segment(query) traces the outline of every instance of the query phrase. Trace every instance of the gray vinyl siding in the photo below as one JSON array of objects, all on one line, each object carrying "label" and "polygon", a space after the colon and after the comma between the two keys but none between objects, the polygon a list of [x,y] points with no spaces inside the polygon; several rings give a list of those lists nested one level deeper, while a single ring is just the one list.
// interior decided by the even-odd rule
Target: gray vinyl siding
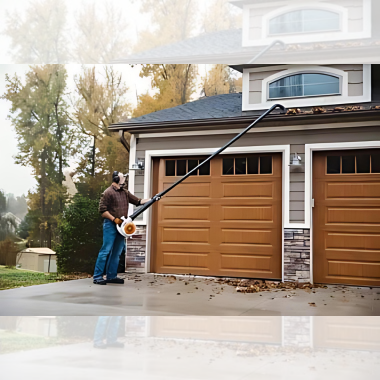
[{"label": "gray vinyl siding", "polygon": [[[324,66],[339,69],[344,71],[348,73],[348,96],[363,96],[364,91],[363,80],[363,65],[359,64],[353,64],[351,65],[322,65]],[[261,72],[250,72],[249,77],[249,104],[258,104],[262,103],[262,81],[272,75],[287,70],[285,69],[283,70],[273,70]]]},{"label": "gray vinyl siding", "polygon": [[[359,33],[364,30],[363,13],[363,0],[329,0],[325,2],[328,4],[338,5],[347,9],[348,11],[348,33]],[[243,26],[249,30],[248,34],[250,40],[259,40],[262,38],[263,26],[263,19],[264,15],[269,13],[279,8],[279,4],[275,3],[271,6],[264,3],[261,7],[256,7],[249,10],[245,10],[245,12],[249,12],[249,25],[245,25]],[[298,5],[302,8],[302,2]],[[323,4],[323,0],[319,3]],[[295,33],[295,40],[297,35]]]},{"label": "gray vinyl siding", "polygon": [[[236,142],[234,146],[290,145],[290,149],[291,153],[297,153],[302,159],[301,163],[305,164],[305,144],[320,143],[343,142],[368,141],[380,140],[380,127],[354,127],[356,128],[313,130],[293,131],[258,133],[249,133]],[[185,149],[204,148],[218,148],[223,145],[235,136],[235,134],[214,135],[198,136],[194,131],[194,136],[172,137],[138,138],[136,158],[145,158],[145,150],[151,150]],[[305,174],[303,170],[298,169],[295,173],[292,168],[290,175],[290,192],[289,196],[290,200],[289,208],[290,212],[290,222],[297,223],[304,223]],[[143,197],[143,176],[137,173],[135,179],[135,192],[137,196]]]}]

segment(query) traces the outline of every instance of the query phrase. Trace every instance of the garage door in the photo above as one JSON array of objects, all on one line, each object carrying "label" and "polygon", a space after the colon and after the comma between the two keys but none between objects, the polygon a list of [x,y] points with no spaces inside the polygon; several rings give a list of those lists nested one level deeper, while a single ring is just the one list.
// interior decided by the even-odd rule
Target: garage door
[{"label": "garage door", "polygon": [[361,285],[380,285],[380,150],[366,151],[324,152],[316,152],[313,156],[313,195],[315,202],[313,213],[313,235],[314,281],[322,283],[337,283]]},{"label": "garage door", "polygon": [[[217,157],[210,162],[210,166],[201,168],[198,174],[190,177],[165,196],[161,201],[156,204],[153,210],[152,271],[160,273],[192,274],[277,279],[281,278],[281,263],[282,213],[281,209],[282,189],[281,178],[282,174],[281,154],[266,155],[224,156]],[[202,157],[197,158],[162,158],[154,163],[154,185],[159,192],[165,189],[187,172],[196,166]]]}]

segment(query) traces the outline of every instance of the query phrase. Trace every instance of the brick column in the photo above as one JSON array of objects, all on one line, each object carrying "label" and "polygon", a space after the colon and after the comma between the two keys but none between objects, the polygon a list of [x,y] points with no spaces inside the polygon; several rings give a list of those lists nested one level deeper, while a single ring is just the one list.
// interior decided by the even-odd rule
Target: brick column
[{"label": "brick column", "polygon": [[284,346],[303,347],[312,347],[311,335],[311,331],[312,325],[310,316],[284,316],[283,319],[283,332],[284,340],[283,342]]},{"label": "brick column", "polygon": [[284,234],[284,281],[288,281],[304,283],[310,282],[310,229],[285,229]]},{"label": "brick column", "polygon": [[137,230],[135,234],[130,238],[128,238],[126,242],[127,246],[126,259],[126,269],[140,269],[145,268],[146,244],[146,226],[137,226]]}]

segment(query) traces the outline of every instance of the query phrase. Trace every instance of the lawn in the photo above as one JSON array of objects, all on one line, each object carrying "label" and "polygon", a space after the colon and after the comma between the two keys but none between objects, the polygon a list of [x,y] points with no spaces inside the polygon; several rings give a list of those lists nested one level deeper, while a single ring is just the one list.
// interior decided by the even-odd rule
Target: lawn
[{"label": "lawn", "polygon": [[15,269],[17,268],[9,268],[4,266],[0,266],[0,290],[10,289],[15,288],[27,286],[37,285],[51,283],[61,281],[65,281],[89,277],[85,274],[75,274],[65,275],[54,273],[50,273],[48,274],[30,271]]}]

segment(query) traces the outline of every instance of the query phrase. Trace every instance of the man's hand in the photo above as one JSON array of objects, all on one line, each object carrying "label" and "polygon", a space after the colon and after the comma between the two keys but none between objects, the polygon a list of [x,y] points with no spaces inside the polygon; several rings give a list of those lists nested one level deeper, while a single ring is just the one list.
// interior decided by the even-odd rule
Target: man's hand
[{"label": "man's hand", "polygon": [[113,221],[115,224],[120,225],[124,222],[122,220],[118,218],[114,218]]}]

